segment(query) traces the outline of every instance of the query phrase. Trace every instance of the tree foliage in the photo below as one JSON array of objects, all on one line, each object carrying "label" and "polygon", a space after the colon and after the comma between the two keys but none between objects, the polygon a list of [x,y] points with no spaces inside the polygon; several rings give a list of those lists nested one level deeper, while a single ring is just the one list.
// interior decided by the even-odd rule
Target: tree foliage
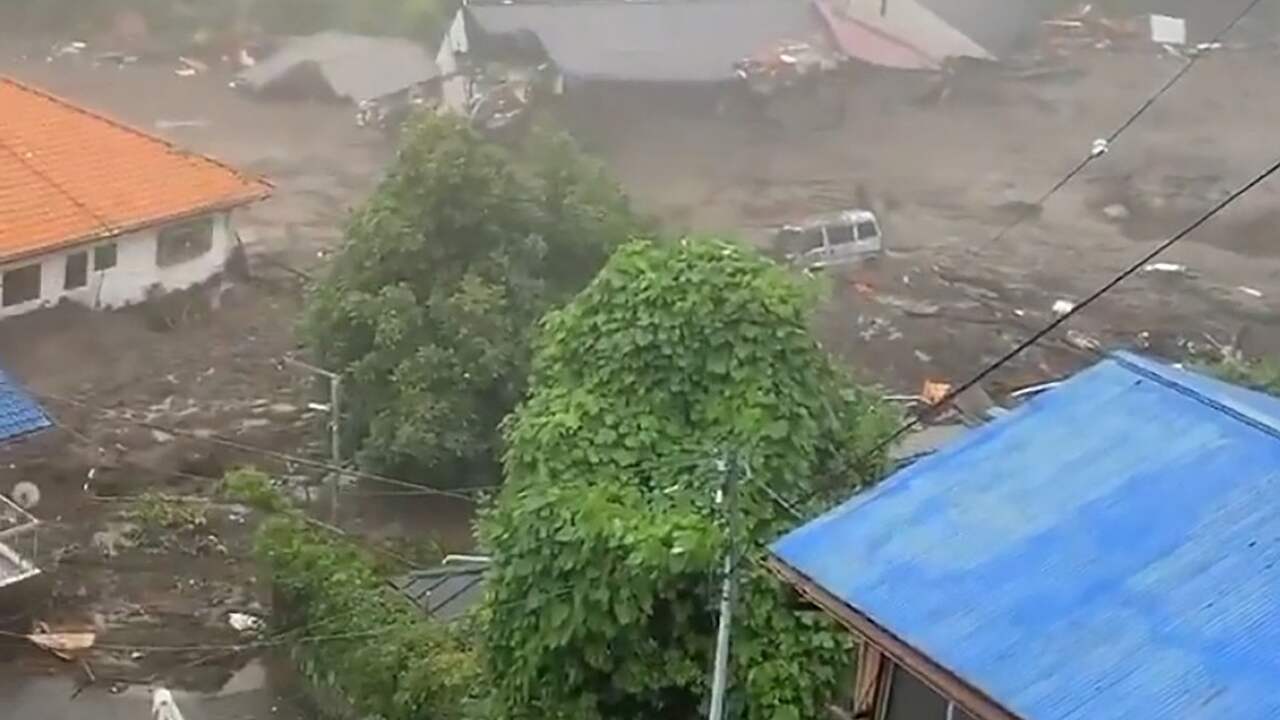
[{"label": "tree foliage", "polygon": [[499,423],[525,392],[531,327],[547,309],[568,299],[589,281],[614,247],[641,229],[624,196],[595,164],[584,159],[564,137],[539,134],[516,154],[487,143],[456,121],[426,117],[410,129],[393,168],[371,199],[351,217],[345,244],[328,275],[310,294],[303,327],[303,336],[325,366],[346,373],[349,441],[356,445],[363,465],[400,473],[431,472],[481,476],[494,471]]},{"label": "tree foliage", "polygon": [[349,541],[314,528],[298,515],[286,513],[270,518],[259,531],[255,551],[269,571],[276,600],[274,622],[292,641],[292,652],[302,673],[316,687],[336,693],[361,717],[382,720],[420,720],[476,717],[483,706],[480,666],[466,625],[445,625],[431,620],[392,589],[372,558]]},{"label": "tree foliage", "polygon": [[[539,334],[530,397],[507,423],[506,486],[481,523],[482,540],[494,555],[486,651],[500,713],[509,718],[690,718],[705,700],[714,624],[718,563],[729,534],[711,500],[727,473],[742,467],[740,544],[758,559],[758,547],[793,521],[763,491],[765,487],[792,499],[847,492],[880,472],[883,459],[862,457],[893,428],[894,414],[836,370],[809,333],[808,318],[813,299],[782,270],[748,251],[716,240],[688,240],[668,247],[638,241],[620,250],[591,285],[570,304],[546,317]],[[822,616],[789,606],[790,592],[755,564],[743,562],[739,624],[735,627],[735,713],[753,720],[816,717],[848,665],[847,637]]]}]

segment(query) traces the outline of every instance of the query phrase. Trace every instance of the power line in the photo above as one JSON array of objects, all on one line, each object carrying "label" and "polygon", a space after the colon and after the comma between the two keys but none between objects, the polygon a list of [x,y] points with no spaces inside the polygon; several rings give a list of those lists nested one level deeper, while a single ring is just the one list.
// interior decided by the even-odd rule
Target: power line
[{"label": "power line", "polygon": [[[474,499],[458,491],[443,490],[362,470],[347,468],[328,462],[317,460],[237,441],[223,436],[211,433],[198,433],[147,421],[113,415],[109,419],[118,422],[158,431],[178,437],[201,441],[271,458],[281,461],[410,489],[420,494],[441,496],[474,503]],[[45,393],[31,392],[37,398],[70,405],[96,413],[101,417],[107,416],[108,411],[104,408],[81,401]]]},{"label": "power line", "polygon": [[[1238,190],[1182,231],[1161,245],[1069,311],[1056,319],[965,383],[951,390],[936,406],[944,406],[973,387],[1051,333],[1080,311],[1141,269],[1144,265],[1200,226],[1276,172],[1279,162]],[[1095,160],[1105,154],[1111,145],[1180,81],[1206,53],[1198,53],[1191,58],[1112,132],[1062,178],[1040,197],[1034,206],[1041,206]],[[868,452],[862,454],[853,462],[845,465],[841,472],[846,472],[853,466],[861,465],[920,424],[921,418],[917,415]],[[1211,39],[1210,45],[1216,45],[1263,1],[1253,0]],[[820,492],[812,492],[799,503],[789,502],[770,487],[763,488],[778,505],[798,518],[803,518],[797,507],[813,500]],[[1006,225],[990,241],[999,241],[1033,214],[1023,213]]]},{"label": "power line", "polygon": [[[1039,197],[1032,207],[1040,207],[1078,175],[1095,160],[1103,156],[1114,142],[1133,125],[1193,68],[1208,52],[1201,52],[1191,56],[1189,60],[1100,143],[1096,143],[1089,154],[1082,159],[1064,176]],[[1212,38],[1209,45],[1216,45],[1263,1],[1253,0]],[[1020,214],[1007,224],[992,238],[990,242],[999,242],[1010,232],[1035,215],[1033,210],[1029,210]]]},{"label": "power line", "polygon": [[[944,407],[1065,324],[1070,319],[1101,298],[1128,278],[1139,272],[1145,266],[1213,218],[1280,170],[1280,160],[1277,160],[1248,182],[1233,192],[1182,230],[1143,255],[1068,311],[1053,320],[994,362],[987,366],[967,381],[952,389],[933,406]],[[862,454],[852,463],[846,464],[842,471],[861,465],[891,445],[922,422],[922,414],[917,414],[869,451]],[[820,493],[812,492],[800,503],[788,503],[772,490],[766,487],[767,491],[781,507],[798,516],[796,508],[814,499]]]},{"label": "power line", "polygon": [[[335,464],[238,441],[214,433],[194,432],[171,426],[118,415],[105,408],[83,401],[32,391],[32,395],[40,399],[69,405],[93,412],[106,421],[136,426],[188,439],[222,446],[286,462],[404,488],[403,496],[417,495],[440,496],[475,504],[480,501],[467,494],[497,490],[504,486],[486,486],[456,490],[444,490],[376,473],[343,467]],[[700,453],[660,458],[654,461],[631,464],[622,469],[627,471],[640,472],[659,470],[684,469],[708,462],[707,455]],[[90,438],[55,421],[56,425],[84,442],[95,444]],[[201,480],[217,480],[206,476],[147,468],[157,472],[165,472]]]},{"label": "power line", "polygon": [[[153,653],[232,652],[270,648],[293,643],[312,644],[373,637],[403,630],[402,626],[393,623],[387,627],[369,630],[295,637],[299,629],[283,631],[275,637],[239,643],[176,645],[108,644],[95,643],[91,649],[112,652],[128,652],[137,651]],[[499,609],[523,605],[528,602],[528,598],[522,597],[507,602],[485,605],[489,609]],[[580,590],[578,586],[564,586],[544,597],[559,598]],[[367,612],[366,608],[361,608],[342,618],[337,618],[324,622],[321,626],[331,626]],[[11,631],[0,630],[0,636],[29,641],[31,635]]]}]

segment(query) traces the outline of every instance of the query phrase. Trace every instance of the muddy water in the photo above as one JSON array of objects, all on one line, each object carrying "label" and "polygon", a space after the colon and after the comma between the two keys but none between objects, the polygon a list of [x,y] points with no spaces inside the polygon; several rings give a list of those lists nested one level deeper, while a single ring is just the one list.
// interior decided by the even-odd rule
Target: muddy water
[{"label": "muddy water", "polygon": [[[18,720],[146,720],[151,717],[151,688],[142,686],[112,687],[105,682],[86,688],[77,694],[77,677],[70,675],[30,675],[18,664],[0,665],[0,718]],[[232,677],[223,688],[214,693],[195,693],[172,689],[175,700],[186,720],[312,720],[316,715],[306,709],[291,673],[283,661],[269,659],[252,661]]]},{"label": "muddy water", "polygon": [[430,539],[445,552],[469,552],[474,549],[473,526],[477,505],[456,498],[417,494],[404,494],[403,488],[365,481],[343,494],[343,527],[370,537]]}]

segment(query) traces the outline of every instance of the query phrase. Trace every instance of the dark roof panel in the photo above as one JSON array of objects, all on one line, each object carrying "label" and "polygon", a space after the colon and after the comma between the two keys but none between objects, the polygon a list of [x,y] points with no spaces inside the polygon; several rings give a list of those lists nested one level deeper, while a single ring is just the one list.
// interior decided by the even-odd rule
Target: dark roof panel
[{"label": "dark roof panel", "polygon": [[484,591],[484,565],[461,564],[416,571],[392,580],[392,585],[432,618],[444,621],[453,620],[463,615],[482,599]]}]

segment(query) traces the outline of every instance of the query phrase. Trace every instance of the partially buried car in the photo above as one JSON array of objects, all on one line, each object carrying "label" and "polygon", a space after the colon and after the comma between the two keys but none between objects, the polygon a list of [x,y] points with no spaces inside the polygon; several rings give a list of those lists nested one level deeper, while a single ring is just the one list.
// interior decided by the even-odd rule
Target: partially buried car
[{"label": "partially buried car", "polygon": [[880,254],[884,250],[880,223],[874,213],[867,210],[852,209],[813,216],[798,223],[784,225],[776,231],[773,242],[775,252],[788,262],[805,269],[814,270],[857,262]]}]

